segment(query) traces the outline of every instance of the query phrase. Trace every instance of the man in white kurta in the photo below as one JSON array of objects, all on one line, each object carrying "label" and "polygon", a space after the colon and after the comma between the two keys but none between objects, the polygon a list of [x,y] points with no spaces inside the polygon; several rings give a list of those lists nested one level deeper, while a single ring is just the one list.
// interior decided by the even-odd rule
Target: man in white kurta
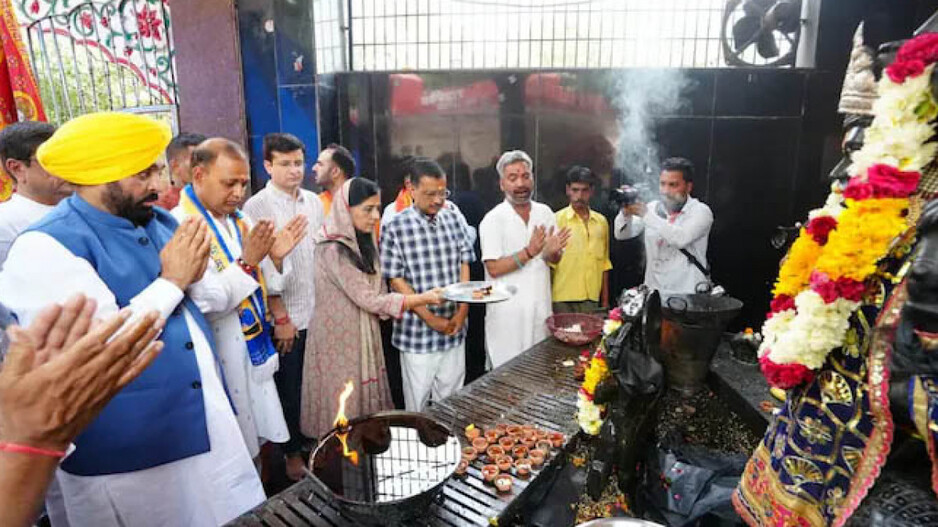
[{"label": "man in white kurta", "polygon": [[[175,223],[165,211],[152,209],[163,163],[156,161],[170,136],[167,126],[130,114],[90,114],[65,124],[49,142],[50,150],[36,155],[47,170],[79,186],[77,194],[65,200],[42,221],[46,224],[23,233],[14,242],[0,277],[0,298],[28,326],[42,307],[80,292],[97,302],[95,318],[104,318],[127,306],[136,314],[156,310],[168,321],[185,320],[183,325],[173,322],[175,328],[185,328],[190,339],[186,346],[166,346],[161,355],[193,353],[199,378],[183,389],[200,394],[209,450],[138,470],[92,469],[97,475],[80,475],[60,469],[57,473],[70,525],[103,527],[132,526],[212,526],[224,524],[264,501],[264,490],[241,436],[230,402],[226,396],[210,342],[196,318],[202,318],[185,295],[201,289],[213,290],[222,287],[209,276],[199,281],[200,269],[180,280],[179,263],[198,253],[178,239],[190,240],[205,228],[191,221],[167,242],[153,224],[170,225]],[[110,265],[108,272],[121,268],[119,255],[111,250],[98,261],[77,255],[71,241],[46,232],[67,232],[71,229],[86,239],[109,240],[129,236],[142,253],[159,247],[162,272],[127,302],[119,305],[116,292],[107,285],[100,270],[102,265]],[[141,451],[122,460],[100,458],[102,464],[130,463],[149,454]],[[79,219],[56,230],[47,226],[61,218]],[[150,444],[173,443],[176,438],[153,436]],[[119,435],[126,426],[114,420],[110,435]],[[113,401],[88,429],[102,424]],[[77,449],[66,462],[81,452],[83,443],[80,435]],[[201,417],[191,423],[192,430],[202,426]],[[129,269],[140,278],[143,268]],[[105,259],[116,260],[117,265],[106,264]]]},{"label": "man in white kurta", "polygon": [[517,294],[507,301],[487,305],[485,321],[487,355],[491,366],[498,367],[548,336],[546,320],[551,314],[551,291],[549,263],[559,261],[570,231],[557,229],[555,217],[549,206],[530,200],[534,183],[531,158],[519,150],[503,153],[496,166],[506,200],[487,213],[480,224],[479,230],[482,258],[485,265],[486,278],[500,284],[517,286]]},{"label": "man in white kurta", "polygon": [[[266,279],[267,294],[279,294],[283,287],[283,277],[267,254],[272,250],[271,245],[249,257],[247,245],[259,240],[250,233],[244,239],[239,235],[237,221],[241,221],[253,231],[251,222],[237,209],[249,178],[249,167],[246,156],[237,144],[223,139],[209,139],[193,151],[193,184],[182,191],[179,205],[171,212],[180,221],[189,216],[204,217],[211,225],[210,232],[219,236],[235,262],[221,270],[210,259],[206,275],[215,275],[224,286],[204,295],[196,295],[193,299],[212,324],[218,354],[245,442],[252,457],[256,457],[264,441],[283,443],[290,437],[273,376],[280,364],[276,352],[261,365],[252,364],[238,311],[239,305],[257,291],[262,285],[236,263],[251,258],[258,258],[261,262],[251,262],[249,266],[259,264],[261,274]],[[196,208],[184,206],[196,200],[204,207],[204,215]],[[294,248],[298,240],[287,240],[287,253]],[[259,228],[273,228],[270,221],[261,221]],[[277,260],[282,266],[284,254],[277,254]]]}]

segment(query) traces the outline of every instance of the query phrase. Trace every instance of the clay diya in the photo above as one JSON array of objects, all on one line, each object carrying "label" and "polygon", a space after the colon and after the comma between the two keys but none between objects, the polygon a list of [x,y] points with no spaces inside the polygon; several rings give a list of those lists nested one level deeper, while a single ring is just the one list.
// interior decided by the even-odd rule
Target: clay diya
[{"label": "clay diya", "polygon": [[529,450],[526,446],[522,445],[518,445],[512,448],[512,455],[517,459],[525,458],[527,455]]},{"label": "clay diya", "polygon": [[517,475],[522,478],[526,478],[530,474],[532,467],[531,461],[527,458],[523,458],[515,461],[515,467]]},{"label": "clay diya", "polygon": [[462,458],[470,462],[476,459],[478,455],[478,453],[474,447],[464,447],[462,450]]},{"label": "clay diya", "polygon": [[525,425],[521,425],[521,427],[523,431],[533,431],[535,430],[535,426],[531,424],[523,424]]},{"label": "clay diya", "polygon": [[521,442],[524,446],[525,446],[530,450],[532,450],[536,448],[536,439],[532,438],[530,439],[526,439]]},{"label": "clay diya", "polygon": [[531,429],[527,429],[529,430],[522,430],[522,438],[526,440],[529,439],[534,439],[536,438],[536,434],[535,430]]},{"label": "clay diya", "polygon": [[499,423],[495,425],[495,429],[498,431],[500,435],[505,435],[507,432],[508,425],[504,423]]},{"label": "clay diya", "polygon": [[564,434],[557,432],[551,432],[548,437],[551,443],[554,448],[562,448],[564,439]]},{"label": "clay diya", "polygon": [[536,444],[536,448],[544,452],[545,456],[549,455],[551,451],[552,447],[551,442],[546,440],[539,440]]},{"label": "clay diya", "polygon": [[489,460],[493,461],[499,457],[505,454],[505,450],[501,446],[497,445],[491,445],[485,450]]},{"label": "clay diya", "polygon": [[483,465],[482,471],[483,479],[487,482],[492,482],[500,472],[497,466],[493,464]]},{"label": "clay diya", "polygon": [[485,439],[491,444],[496,443],[500,435],[497,430],[493,429],[487,429],[484,433]]},{"label": "clay diya", "polygon": [[518,425],[509,425],[506,429],[506,433],[510,435],[517,436],[521,435],[522,431],[522,427]]},{"label": "clay diya", "polygon": [[494,483],[498,491],[501,492],[506,493],[510,491],[512,486],[512,478],[508,475],[503,474],[494,479]]},{"label": "clay diya", "polygon": [[548,438],[549,434],[550,433],[546,430],[542,429],[536,429],[535,431],[535,435],[538,440],[544,440]]},{"label": "clay diya", "polygon": [[499,470],[504,472],[510,470],[513,463],[512,457],[505,455],[501,455],[496,458],[495,463]]},{"label": "clay diya", "polygon": [[468,467],[469,462],[464,458],[459,461],[459,462],[455,470],[455,474],[461,477],[466,475]]},{"label": "clay diya", "polygon": [[476,438],[480,436],[481,432],[478,428],[471,424],[465,428],[465,434],[467,439],[471,442]]},{"label": "clay diya", "polygon": [[539,450],[536,450],[529,452],[528,456],[531,462],[534,467],[539,467],[544,464],[545,457],[544,453]]},{"label": "clay diya", "polygon": [[483,437],[478,437],[472,440],[472,446],[478,454],[480,454],[485,451],[488,446],[488,441]]},{"label": "clay diya", "polygon": [[501,437],[498,441],[500,446],[507,450],[514,446],[516,442],[515,438],[510,436]]}]

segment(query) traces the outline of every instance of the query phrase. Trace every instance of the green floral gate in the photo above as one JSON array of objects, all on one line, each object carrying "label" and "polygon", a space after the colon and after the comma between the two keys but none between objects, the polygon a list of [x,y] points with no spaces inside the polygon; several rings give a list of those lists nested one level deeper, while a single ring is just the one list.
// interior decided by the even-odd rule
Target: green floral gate
[{"label": "green floral gate", "polygon": [[153,114],[167,120],[175,127],[178,101],[168,0],[121,0],[76,2],[68,0],[13,0],[49,120],[59,123],[81,114],[105,110],[129,111]]}]

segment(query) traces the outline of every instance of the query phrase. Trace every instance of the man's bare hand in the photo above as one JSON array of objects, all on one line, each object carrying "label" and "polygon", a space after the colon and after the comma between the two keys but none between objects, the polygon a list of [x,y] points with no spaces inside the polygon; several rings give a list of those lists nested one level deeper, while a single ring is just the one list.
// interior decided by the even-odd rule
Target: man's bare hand
[{"label": "man's bare hand", "polygon": [[281,324],[276,324],[274,327],[273,341],[278,352],[282,355],[290,353],[292,351],[293,345],[299,331],[292,321]]},{"label": "man's bare hand", "polygon": [[281,261],[292,252],[301,240],[305,237],[308,224],[308,220],[306,216],[302,214],[298,214],[279,231],[274,236],[275,240],[270,250],[270,256],[275,261]]},{"label": "man's bare hand", "polygon": [[645,203],[640,202],[636,202],[623,208],[625,215],[628,215],[641,217],[645,215],[647,208]]},{"label": "man's bare hand", "polygon": [[565,248],[570,238],[571,232],[569,228],[559,228],[551,227],[546,237],[544,250],[549,259],[553,260],[560,256],[560,255]]},{"label": "man's bare hand", "polygon": [[241,257],[245,263],[251,266],[257,266],[269,253],[275,241],[273,221],[267,220],[260,220],[248,233],[244,238],[242,253]]},{"label": "man's bare hand", "polygon": [[132,315],[127,309],[92,327],[94,302],[78,294],[62,306],[54,305],[41,311],[29,328],[10,327],[11,346],[0,373],[0,440],[55,450],[63,450],[118,392],[141,373],[155,359],[164,344],[153,341],[163,325],[156,311],[146,314],[114,336]]},{"label": "man's bare hand", "polygon": [[542,225],[537,225],[532,233],[529,243],[526,248],[531,258],[537,257],[545,247],[546,237],[546,228]]},{"label": "man's bare hand", "polygon": [[211,240],[207,225],[203,219],[192,217],[184,220],[179,226],[173,236],[160,252],[161,270],[161,277],[175,284],[179,289],[184,290],[191,284],[201,279],[207,266]]},{"label": "man's bare hand", "polygon": [[446,335],[450,333],[451,329],[451,319],[444,318],[439,316],[432,315],[429,320],[426,320],[426,323],[435,331],[442,334]]}]

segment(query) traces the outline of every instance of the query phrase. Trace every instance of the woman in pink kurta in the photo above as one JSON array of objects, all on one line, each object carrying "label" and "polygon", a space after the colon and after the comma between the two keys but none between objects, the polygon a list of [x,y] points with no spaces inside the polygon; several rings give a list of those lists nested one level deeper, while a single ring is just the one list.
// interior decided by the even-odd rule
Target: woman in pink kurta
[{"label": "woman in pink kurta", "polygon": [[316,299],[305,350],[301,419],[301,431],[308,437],[320,438],[333,428],[338,406],[338,398],[348,380],[354,381],[354,391],[346,405],[346,415],[349,419],[393,408],[386,372],[378,318],[400,317],[406,309],[443,301],[439,290],[413,295],[389,293],[381,274],[373,232],[380,217],[380,202],[377,185],[367,179],[353,178],[346,182],[336,197],[317,239],[314,268],[315,291]]}]

